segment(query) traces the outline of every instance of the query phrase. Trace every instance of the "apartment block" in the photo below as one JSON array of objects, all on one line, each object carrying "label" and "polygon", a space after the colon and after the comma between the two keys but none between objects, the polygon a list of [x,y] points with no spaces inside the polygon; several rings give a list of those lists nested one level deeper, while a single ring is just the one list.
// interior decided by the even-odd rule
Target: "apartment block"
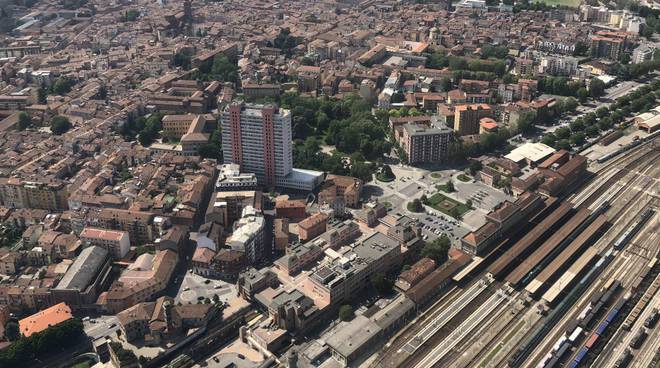
[{"label": "apartment block", "polygon": [[304,282],[306,293],[314,300],[316,305],[323,307],[327,306],[334,307],[352,298],[369,285],[371,275],[377,272],[385,274],[401,264],[402,258],[400,243],[384,234],[377,232],[355,246],[342,249],[335,251],[331,249],[325,249],[326,257],[325,261],[312,272]]},{"label": "apartment block", "polygon": [[224,163],[238,163],[244,171],[256,173],[258,180],[267,185],[275,186],[278,177],[283,177],[289,174],[292,168],[291,113],[287,110],[281,110],[274,106],[252,105],[245,105],[241,103],[235,103],[228,106],[221,116],[223,140]]},{"label": "apartment block", "polygon": [[153,255],[147,253],[140,256],[124,271],[107,292],[100,295],[97,302],[102,309],[109,313],[116,313],[138,303],[151,300],[158,296],[167,286],[176,266],[178,262],[178,255],[174,252],[170,250],[162,250]]},{"label": "apartment block", "polygon": [[613,60],[618,60],[624,51],[626,46],[627,38],[627,34],[624,32],[598,31],[595,35],[590,38],[590,56],[596,58],[607,58]]},{"label": "apartment block", "polygon": [[128,232],[87,227],[81,232],[80,237],[81,240],[86,247],[92,245],[101,247],[108,250],[112,258],[117,259],[121,259],[127,254],[130,249],[130,241]]},{"label": "apartment block", "polygon": [[326,231],[326,227],[328,219],[327,215],[321,213],[317,213],[299,222],[298,225],[299,238],[301,242],[305,242],[321,234]]},{"label": "apartment block", "polygon": [[155,215],[150,212],[138,211],[122,209],[106,208],[102,208],[92,221],[97,222],[97,226],[101,228],[113,230],[121,230],[127,232],[132,245],[141,245],[153,241],[155,237],[152,226]]},{"label": "apartment block", "polygon": [[7,207],[20,208],[29,208],[42,209],[54,211],[63,211],[69,208],[67,200],[68,194],[66,183],[60,181],[42,182],[25,181],[15,178],[0,178],[0,204]]},{"label": "apartment block", "polygon": [[452,134],[452,130],[447,127],[440,124],[436,125],[406,124],[403,128],[400,144],[406,155],[410,164],[441,162],[446,159],[448,152],[448,147]]},{"label": "apartment block", "polygon": [[307,170],[293,169],[291,114],[289,110],[280,109],[276,106],[268,105],[245,104],[240,101],[227,106],[221,115],[223,150],[225,164],[235,163],[240,165],[241,169],[246,172],[255,173],[260,184],[300,190],[313,190],[322,180],[324,174]]},{"label": "apartment block", "polygon": [[454,130],[458,136],[471,135],[478,134],[480,127],[480,120],[485,117],[492,117],[492,111],[489,105],[483,104],[474,104],[470,105],[459,105],[455,107]]}]

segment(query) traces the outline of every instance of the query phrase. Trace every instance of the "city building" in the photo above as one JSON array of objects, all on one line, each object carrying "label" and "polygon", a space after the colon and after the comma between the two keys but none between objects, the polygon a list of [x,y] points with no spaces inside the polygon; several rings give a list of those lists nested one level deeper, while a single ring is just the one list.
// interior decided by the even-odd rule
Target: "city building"
[{"label": "city building", "polygon": [[170,250],[157,251],[155,255],[146,253],[138,257],[120,276],[117,281],[113,283],[108,291],[101,294],[97,301],[98,307],[108,313],[117,313],[131,306],[141,302],[152,300],[156,297],[167,287],[178,262],[178,254]]},{"label": "city building", "polygon": [[108,250],[103,247],[92,245],[82,250],[80,254],[68,269],[65,274],[56,287],[51,290],[52,298],[57,302],[65,302],[74,309],[84,309],[93,308],[98,296],[108,285],[110,281],[111,271],[110,255]]},{"label": "city building", "polygon": [[108,250],[112,258],[117,259],[122,259],[127,254],[130,249],[130,244],[128,232],[122,231],[110,230],[87,227],[80,233],[80,239],[85,246],[93,245],[102,247]]},{"label": "city building", "polygon": [[68,195],[66,183],[62,181],[56,180],[49,182],[26,181],[16,178],[0,178],[0,204],[7,207],[20,208],[29,208],[42,209],[54,211],[63,211],[69,208],[67,200]]},{"label": "city building", "polygon": [[223,157],[226,164],[232,163],[239,164],[243,171],[255,173],[260,184],[299,190],[311,190],[318,186],[322,180],[323,174],[307,170],[296,169],[292,168],[292,148],[291,115],[290,111],[267,105],[259,105],[239,103],[232,103],[222,112],[221,117],[223,144]]},{"label": "city building", "polygon": [[627,45],[628,35],[624,32],[599,31],[590,38],[590,56],[596,58],[606,58],[617,61],[624,51]]},{"label": "city building", "polygon": [[241,217],[244,208],[250,206],[258,210],[262,208],[262,193],[259,191],[245,190],[247,191],[224,191],[215,193],[209,204],[205,218],[205,222],[216,222],[228,228],[237,220]]},{"label": "city building", "polygon": [[323,255],[323,247],[327,244],[325,240],[321,238],[319,238],[305,244],[298,243],[294,244],[286,249],[286,254],[275,261],[274,263],[277,268],[283,271],[288,275],[295,275],[307,267],[311,265]]},{"label": "city building", "polygon": [[483,104],[474,104],[470,105],[461,105],[455,106],[454,130],[458,136],[461,136],[478,134],[480,129],[480,120],[485,117],[492,117],[492,111],[489,105]]},{"label": "city building", "polygon": [[644,43],[645,44],[641,44],[633,50],[631,61],[634,64],[640,64],[646,61],[652,60],[654,52],[655,52],[655,48],[649,45]]},{"label": "city building", "polygon": [[132,245],[138,245],[147,243],[153,241],[155,233],[152,227],[155,215],[150,212],[111,208],[102,208],[98,213],[97,217],[92,219],[92,224],[96,227],[112,230],[119,230],[127,232]]},{"label": "city building", "polygon": [[242,252],[246,255],[247,260],[252,264],[256,264],[262,261],[265,257],[264,231],[265,225],[265,219],[261,214],[257,213],[253,207],[248,206],[243,211],[242,217],[234,224],[234,230],[230,237],[227,238],[226,245],[235,251]]},{"label": "city building", "polygon": [[436,163],[443,162],[447,157],[450,138],[452,137],[452,130],[449,128],[440,124],[434,119],[435,124],[428,126],[417,124],[405,124],[402,129],[403,133],[399,141],[401,147],[405,153],[410,164],[429,163]]},{"label": "city building", "polygon": [[382,346],[385,341],[397,331],[411,321],[415,315],[415,304],[405,296],[401,295],[382,307],[374,306],[361,315],[348,322],[341,322],[328,339],[327,343],[333,360],[340,366],[346,367],[357,366],[368,356]]},{"label": "city building", "polygon": [[278,199],[275,204],[276,214],[278,218],[301,219],[305,218],[307,216],[306,211],[307,205],[305,201],[303,200]]},{"label": "city building", "polygon": [[220,166],[219,167],[219,174],[215,186],[216,191],[220,192],[225,191],[241,191],[256,190],[258,185],[256,175],[252,173],[241,173],[239,164],[225,164]]},{"label": "city building", "polygon": [[352,208],[357,208],[359,204],[363,187],[363,181],[360,179],[347,176],[332,175],[328,175],[326,179],[319,189],[318,198],[319,203],[324,204],[328,204],[335,212],[335,214],[344,214],[346,206]]},{"label": "city building", "polygon": [[369,285],[369,277],[376,272],[386,274],[392,269],[400,265],[402,260],[401,248],[398,242],[384,234],[377,232],[353,247],[344,247],[337,250],[325,249],[326,258],[321,264],[313,270],[305,280],[304,288],[318,306],[337,306],[356,295]]},{"label": "city building", "polygon": [[497,241],[517,226],[526,221],[533,215],[545,207],[543,197],[535,193],[525,192],[514,202],[505,201],[498,206],[486,215],[486,223],[476,230],[467,234],[461,239],[460,250],[471,255],[482,256],[488,254]]},{"label": "city building", "polygon": [[303,220],[298,223],[298,229],[299,239],[301,242],[305,242],[309,240],[318,236],[326,231],[326,227],[328,220],[328,216],[321,213],[317,213]]},{"label": "city building", "polygon": [[66,303],[62,302],[45,309],[23,319],[19,320],[19,329],[22,336],[28,337],[35,333],[41,332],[48,328],[69,320],[73,318],[72,311]]}]

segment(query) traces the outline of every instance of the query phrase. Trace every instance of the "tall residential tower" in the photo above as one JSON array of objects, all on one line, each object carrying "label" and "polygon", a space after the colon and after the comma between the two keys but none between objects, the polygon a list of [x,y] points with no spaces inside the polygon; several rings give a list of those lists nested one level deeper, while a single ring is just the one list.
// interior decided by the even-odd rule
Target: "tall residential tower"
[{"label": "tall residential tower", "polygon": [[322,182],[322,173],[293,168],[292,146],[291,115],[290,111],[271,105],[259,105],[237,102],[228,105],[222,113],[221,117],[223,152],[225,164],[233,163],[239,164],[242,172],[255,173],[260,184],[279,187],[302,190],[311,190]]}]

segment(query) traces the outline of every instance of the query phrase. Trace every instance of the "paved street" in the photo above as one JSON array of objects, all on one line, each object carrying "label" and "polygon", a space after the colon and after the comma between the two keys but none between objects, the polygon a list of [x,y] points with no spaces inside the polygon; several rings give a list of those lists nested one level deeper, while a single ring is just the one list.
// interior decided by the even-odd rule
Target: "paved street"
[{"label": "paved street", "polygon": [[116,331],[119,330],[118,318],[114,315],[107,315],[89,319],[83,321],[85,333],[89,336],[91,340],[95,340],[102,337],[107,336],[116,337]]},{"label": "paved street", "polygon": [[214,295],[218,295],[221,301],[227,301],[236,295],[236,290],[234,285],[221,280],[207,279],[201,276],[188,272],[185,276],[181,284],[181,286],[174,300],[183,304],[194,304],[207,298],[212,299]]}]

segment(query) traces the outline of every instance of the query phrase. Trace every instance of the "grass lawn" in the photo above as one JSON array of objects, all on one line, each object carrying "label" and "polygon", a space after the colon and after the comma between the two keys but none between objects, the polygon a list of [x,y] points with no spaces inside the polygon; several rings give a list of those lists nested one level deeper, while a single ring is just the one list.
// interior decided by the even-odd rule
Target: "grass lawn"
[{"label": "grass lawn", "polygon": [[573,7],[578,8],[581,2],[580,0],[536,0],[536,2],[540,2],[544,3],[548,5],[557,5]]},{"label": "grass lawn", "polygon": [[460,218],[471,209],[464,203],[459,202],[444,195],[445,194],[437,193],[428,198],[427,204],[433,208],[453,217],[452,212],[455,212],[454,209],[457,211],[458,218]]},{"label": "grass lawn", "polygon": [[473,180],[470,177],[464,174],[461,174],[457,176],[457,179],[463,182],[470,182]]},{"label": "grass lawn", "polygon": [[442,177],[442,174],[438,172],[434,172],[430,174],[431,177],[437,179]]}]

